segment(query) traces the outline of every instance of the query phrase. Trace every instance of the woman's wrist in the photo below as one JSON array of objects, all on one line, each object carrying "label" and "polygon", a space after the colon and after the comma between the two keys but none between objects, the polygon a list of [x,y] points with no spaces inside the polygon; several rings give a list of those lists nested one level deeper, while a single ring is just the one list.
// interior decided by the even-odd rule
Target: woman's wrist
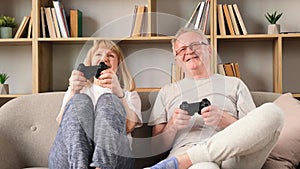
[{"label": "woman's wrist", "polygon": [[121,99],[123,99],[125,97],[125,93],[122,89],[122,93],[121,96],[117,96]]}]

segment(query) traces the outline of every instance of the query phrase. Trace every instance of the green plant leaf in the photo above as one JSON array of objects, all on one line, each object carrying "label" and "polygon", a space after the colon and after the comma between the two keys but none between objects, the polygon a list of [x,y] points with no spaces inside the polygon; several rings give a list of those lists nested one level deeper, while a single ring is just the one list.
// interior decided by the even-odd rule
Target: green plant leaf
[{"label": "green plant leaf", "polygon": [[276,24],[277,22],[281,17],[283,13],[277,14],[277,11],[275,11],[275,12],[271,14],[268,12],[266,13],[268,14],[265,14],[266,19],[267,19],[270,24]]},{"label": "green plant leaf", "polygon": [[6,73],[0,73],[0,83],[3,84],[4,84],[9,77]]},{"label": "green plant leaf", "polygon": [[0,18],[1,22],[0,20],[0,27],[11,27],[13,28],[17,26],[17,23],[15,18],[14,17],[6,16],[2,15]]}]

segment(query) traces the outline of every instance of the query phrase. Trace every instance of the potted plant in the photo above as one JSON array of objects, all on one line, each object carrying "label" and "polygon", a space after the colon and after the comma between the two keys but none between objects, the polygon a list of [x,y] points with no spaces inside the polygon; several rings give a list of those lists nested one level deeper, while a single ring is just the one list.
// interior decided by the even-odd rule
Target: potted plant
[{"label": "potted plant", "polygon": [[9,88],[8,84],[5,84],[6,80],[10,77],[5,73],[0,73],[0,94],[9,94]]},{"label": "potted plant", "polygon": [[6,16],[2,15],[1,17],[0,15],[0,37],[3,38],[12,38],[12,28],[16,27],[17,26],[16,19],[14,17]]},{"label": "potted plant", "polygon": [[265,14],[266,19],[267,19],[270,24],[269,26],[268,24],[268,34],[276,34],[280,33],[280,26],[281,25],[277,24],[277,22],[281,17],[284,14],[282,13],[277,13],[277,11],[275,11],[275,12],[271,14],[267,12],[267,14]]}]

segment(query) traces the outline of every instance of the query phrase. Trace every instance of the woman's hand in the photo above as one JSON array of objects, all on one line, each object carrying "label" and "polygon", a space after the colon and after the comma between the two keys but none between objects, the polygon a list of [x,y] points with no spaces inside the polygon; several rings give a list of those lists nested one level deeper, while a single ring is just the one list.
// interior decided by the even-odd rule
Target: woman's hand
[{"label": "woman's hand", "polygon": [[83,73],[77,70],[73,70],[69,79],[69,84],[72,94],[74,94],[79,93],[82,88],[86,85],[87,81],[87,79],[85,78]]},{"label": "woman's hand", "polygon": [[111,69],[107,69],[102,71],[100,76],[99,77],[97,82],[95,83],[102,87],[106,88],[110,88],[112,92],[113,93],[119,97],[122,98],[124,97],[124,93],[122,88],[121,87],[117,76],[115,72]]}]

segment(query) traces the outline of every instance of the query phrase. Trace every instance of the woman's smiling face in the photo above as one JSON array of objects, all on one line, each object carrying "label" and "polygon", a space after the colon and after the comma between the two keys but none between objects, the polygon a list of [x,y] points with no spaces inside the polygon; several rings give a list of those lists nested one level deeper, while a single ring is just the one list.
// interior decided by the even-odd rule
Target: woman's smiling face
[{"label": "woman's smiling face", "polygon": [[97,49],[92,59],[92,65],[99,65],[100,62],[103,62],[110,68],[115,72],[117,71],[118,67],[118,55],[114,52],[109,49],[101,47]]}]

